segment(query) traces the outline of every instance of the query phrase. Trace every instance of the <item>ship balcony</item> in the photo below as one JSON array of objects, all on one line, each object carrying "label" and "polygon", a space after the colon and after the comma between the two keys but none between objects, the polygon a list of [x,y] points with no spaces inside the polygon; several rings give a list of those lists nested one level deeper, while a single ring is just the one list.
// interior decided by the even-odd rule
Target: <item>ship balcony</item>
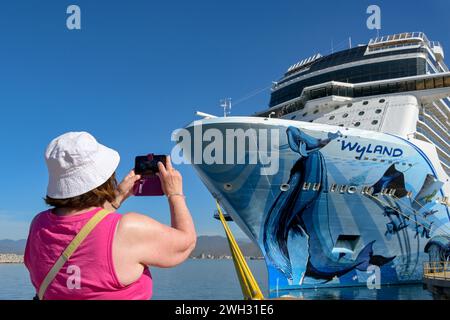
[{"label": "ship balcony", "polygon": [[[427,113],[426,113],[419,115],[419,120],[423,122],[429,126],[441,137],[443,137],[444,142],[450,141],[450,137],[449,130],[448,126],[446,126],[432,115]],[[449,144],[449,148],[450,150],[450,146]]]},{"label": "ship balcony", "polygon": [[[450,170],[450,157],[448,153],[449,148],[444,145],[448,143],[443,144],[434,137],[436,135],[430,127],[423,123],[419,122],[418,123],[417,131],[415,135],[419,139],[433,144],[436,148],[440,161]],[[449,175],[450,171],[446,170]]]},{"label": "ship balcony", "polygon": [[422,129],[426,131],[425,134],[427,134],[427,136],[431,135],[434,140],[432,141],[437,143],[447,154],[450,149],[450,146],[448,142],[439,134],[425,122],[419,119],[417,123],[417,127]]},{"label": "ship balcony", "polygon": [[439,42],[435,41],[431,41],[433,42],[430,42],[431,48],[432,51],[438,61],[443,61],[444,59],[444,51],[442,47]]},{"label": "ship balcony", "polygon": [[[445,98],[443,99],[435,101],[438,102],[435,104],[439,106],[439,112],[443,113],[445,116],[445,118],[441,121],[447,121],[447,119],[450,119],[450,100],[449,98]],[[442,117],[437,117],[440,118]]]},{"label": "ship balcony", "polygon": [[450,176],[450,162],[445,162],[445,160],[443,159],[446,155],[439,146],[436,145],[430,138],[419,132],[416,132],[415,134],[415,138],[432,144],[435,145],[438,155],[440,162],[445,172]]},{"label": "ship balcony", "polygon": [[450,117],[450,110],[446,103],[446,99],[440,99],[442,100],[437,100],[430,105],[424,107],[424,113],[428,113],[431,114],[442,123],[446,123]]}]

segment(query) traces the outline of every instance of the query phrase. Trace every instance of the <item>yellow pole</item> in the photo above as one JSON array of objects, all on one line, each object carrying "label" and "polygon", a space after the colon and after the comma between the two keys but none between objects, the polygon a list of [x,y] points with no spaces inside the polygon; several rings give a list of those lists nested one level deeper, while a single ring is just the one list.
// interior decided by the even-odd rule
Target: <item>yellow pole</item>
[{"label": "yellow pole", "polygon": [[243,294],[245,300],[260,300],[264,299],[264,297],[239,247],[229,227],[226,222],[220,206],[216,200],[216,204],[218,211],[220,220],[224,228],[230,248],[232,254],[233,260],[237,274],[241,287]]}]

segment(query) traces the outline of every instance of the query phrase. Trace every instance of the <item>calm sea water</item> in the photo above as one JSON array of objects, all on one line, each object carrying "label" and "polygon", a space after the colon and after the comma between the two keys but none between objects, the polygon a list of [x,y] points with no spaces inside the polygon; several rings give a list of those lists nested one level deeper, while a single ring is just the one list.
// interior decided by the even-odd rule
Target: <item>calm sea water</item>
[{"label": "calm sea water", "polygon": [[[242,295],[232,260],[188,260],[183,264],[173,269],[151,269],[154,281],[154,294],[153,299],[197,299],[201,300],[216,299],[242,299]],[[312,289],[292,292],[288,293],[306,299],[363,299],[394,300],[433,299],[432,294],[422,288],[422,285],[409,285],[407,286],[396,286],[384,287],[379,290],[370,290],[366,288],[356,288]],[[0,264],[0,299],[31,299],[34,295],[34,289],[29,280],[28,272],[23,264]],[[266,296],[268,295],[267,284],[267,274],[264,261],[248,261],[250,267]]]}]

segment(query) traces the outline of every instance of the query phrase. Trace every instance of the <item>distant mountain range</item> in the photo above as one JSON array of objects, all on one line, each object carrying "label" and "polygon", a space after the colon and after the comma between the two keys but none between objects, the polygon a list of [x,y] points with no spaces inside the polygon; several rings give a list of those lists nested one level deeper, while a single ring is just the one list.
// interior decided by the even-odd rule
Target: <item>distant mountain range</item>
[{"label": "distant mountain range", "polygon": [[0,253],[6,253],[23,254],[25,249],[26,241],[25,239],[18,240],[14,240],[4,239],[5,240],[0,240]]},{"label": "distant mountain range", "polygon": [[[199,236],[197,239],[197,245],[191,255],[193,257],[197,257],[203,254],[207,255],[211,255],[216,257],[226,255],[231,255],[227,239],[221,236]],[[8,253],[23,254],[25,249],[26,241],[25,239],[19,240],[13,240],[5,239],[0,241],[0,253]],[[261,257],[262,255],[258,247],[248,240],[237,240],[240,248],[245,256]]]},{"label": "distant mountain range", "polygon": [[[228,256],[231,255],[228,242],[226,238],[221,236],[198,236],[197,241],[196,247],[191,254],[191,257],[198,257],[203,253],[206,255],[211,255],[216,257],[226,255]],[[261,252],[258,247],[248,240],[237,240],[239,246],[244,256],[262,257]]]}]

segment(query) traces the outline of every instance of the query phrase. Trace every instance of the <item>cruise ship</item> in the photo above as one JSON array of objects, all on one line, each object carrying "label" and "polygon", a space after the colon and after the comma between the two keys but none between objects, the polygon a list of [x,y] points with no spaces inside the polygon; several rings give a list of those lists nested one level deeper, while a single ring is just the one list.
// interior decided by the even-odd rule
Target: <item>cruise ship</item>
[{"label": "cruise ship", "polygon": [[450,256],[450,212],[449,204],[450,182],[450,73],[444,61],[444,49],[438,42],[430,41],[423,32],[410,32],[374,38],[365,44],[323,56],[318,53],[289,67],[282,77],[273,84],[268,108],[247,117],[217,117],[206,114],[175,134],[176,142],[188,144],[180,152],[190,161],[204,184],[230,217],[261,249],[267,266],[270,293],[307,288],[354,286],[377,286],[416,282],[422,279],[423,263],[427,261],[448,261]]}]

